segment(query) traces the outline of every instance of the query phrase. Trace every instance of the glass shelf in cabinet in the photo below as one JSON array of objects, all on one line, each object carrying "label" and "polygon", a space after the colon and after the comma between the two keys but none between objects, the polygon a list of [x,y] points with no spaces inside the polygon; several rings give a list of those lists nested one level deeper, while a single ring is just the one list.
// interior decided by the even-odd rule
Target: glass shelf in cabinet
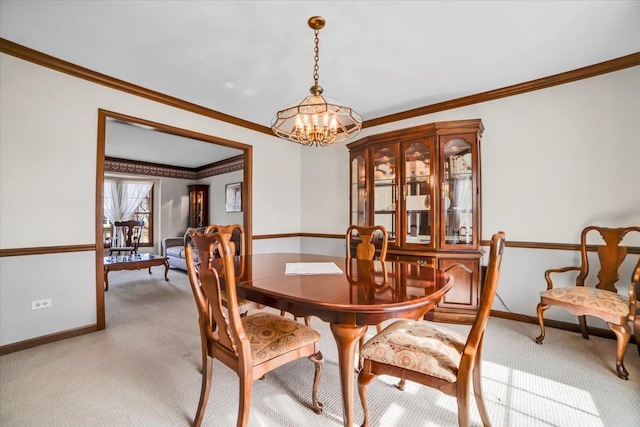
[{"label": "glass shelf in cabinet", "polygon": [[415,177],[413,176],[411,177],[407,177],[406,183],[409,184],[429,184],[430,180],[428,176]]},{"label": "glass shelf in cabinet", "polygon": [[453,174],[449,175],[446,179],[449,181],[458,180],[470,179],[472,178],[472,174],[469,172],[470,173],[457,174]]},{"label": "glass shelf in cabinet", "polygon": [[445,241],[446,244],[462,245],[466,246],[470,246],[472,245],[472,241],[465,241],[464,236],[463,235],[463,238],[446,238]]}]

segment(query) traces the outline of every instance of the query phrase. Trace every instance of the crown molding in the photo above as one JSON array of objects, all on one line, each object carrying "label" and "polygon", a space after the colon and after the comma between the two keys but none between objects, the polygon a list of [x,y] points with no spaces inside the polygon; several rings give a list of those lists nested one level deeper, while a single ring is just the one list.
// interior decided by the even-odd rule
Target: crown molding
[{"label": "crown molding", "polygon": [[[208,117],[252,130],[274,136],[270,128],[214,110],[173,97],[102,74],[40,52],[0,37],[0,52],[98,84]],[[521,94],[596,76],[640,65],[640,51],[632,54],[578,69],[522,83],[413,109],[363,121],[362,129],[456,108]]]},{"label": "crown molding", "polygon": [[197,169],[196,173],[197,175],[197,179],[200,179],[212,176],[224,174],[244,169],[244,157],[242,155],[232,158],[228,159],[203,166]]},{"label": "crown molding", "polygon": [[137,96],[184,110],[242,127],[259,132],[274,136],[270,128],[214,110],[167,95],[105,75],[43,53],[0,37],[0,52],[79,78]]},{"label": "crown molding", "polygon": [[522,83],[472,95],[388,115],[364,121],[362,128],[371,127],[452,109],[534,91],[568,83],[640,65],[640,52],[635,53],[593,65]]},{"label": "crown molding", "polygon": [[244,156],[240,155],[232,158],[213,163],[197,168],[188,168],[170,165],[160,164],[108,157],[105,158],[104,167],[105,172],[119,173],[150,176],[196,180],[240,170],[244,169]]}]

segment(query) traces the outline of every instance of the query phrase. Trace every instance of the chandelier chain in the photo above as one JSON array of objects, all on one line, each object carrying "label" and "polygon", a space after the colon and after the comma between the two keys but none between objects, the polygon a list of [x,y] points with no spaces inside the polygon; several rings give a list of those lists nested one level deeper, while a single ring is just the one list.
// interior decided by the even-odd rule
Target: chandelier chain
[{"label": "chandelier chain", "polygon": [[318,85],[319,75],[318,73],[319,69],[318,60],[319,62],[319,30],[315,28],[314,32],[315,36],[314,61],[315,62],[314,67],[314,71],[313,76],[315,85]]}]

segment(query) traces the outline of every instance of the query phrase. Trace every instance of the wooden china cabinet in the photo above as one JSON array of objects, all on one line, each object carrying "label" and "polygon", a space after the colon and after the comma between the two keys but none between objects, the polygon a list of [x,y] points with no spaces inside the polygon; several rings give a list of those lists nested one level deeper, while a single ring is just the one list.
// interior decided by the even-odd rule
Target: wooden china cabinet
[{"label": "wooden china cabinet", "polygon": [[189,193],[189,206],[188,227],[201,227],[209,225],[209,185],[188,185]]},{"label": "wooden china cabinet", "polygon": [[350,151],[350,224],[365,225],[384,225],[388,232],[388,258],[417,261],[418,265],[433,266],[446,271],[454,277],[454,285],[441,302],[427,317],[434,320],[467,323],[474,320],[479,301],[481,248],[480,141],[483,130],[481,119],[434,123],[365,137],[347,145]]}]

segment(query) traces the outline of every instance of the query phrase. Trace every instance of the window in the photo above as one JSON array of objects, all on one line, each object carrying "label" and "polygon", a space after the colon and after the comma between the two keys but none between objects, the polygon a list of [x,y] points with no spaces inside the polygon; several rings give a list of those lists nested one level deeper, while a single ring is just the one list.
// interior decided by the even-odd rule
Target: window
[{"label": "window", "polygon": [[140,246],[153,246],[153,192],[154,186],[152,181],[148,181],[129,179],[124,179],[106,178],[104,182],[104,206],[103,229],[103,240],[106,244],[108,238],[112,236],[113,231],[112,224],[117,221],[122,221],[132,219],[138,220],[143,222],[143,228],[140,241]]},{"label": "window", "polygon": [[144,222],[143,228],[140,240],[140,246],[153,246],[153,185],[134,213],[133,219]]}]

